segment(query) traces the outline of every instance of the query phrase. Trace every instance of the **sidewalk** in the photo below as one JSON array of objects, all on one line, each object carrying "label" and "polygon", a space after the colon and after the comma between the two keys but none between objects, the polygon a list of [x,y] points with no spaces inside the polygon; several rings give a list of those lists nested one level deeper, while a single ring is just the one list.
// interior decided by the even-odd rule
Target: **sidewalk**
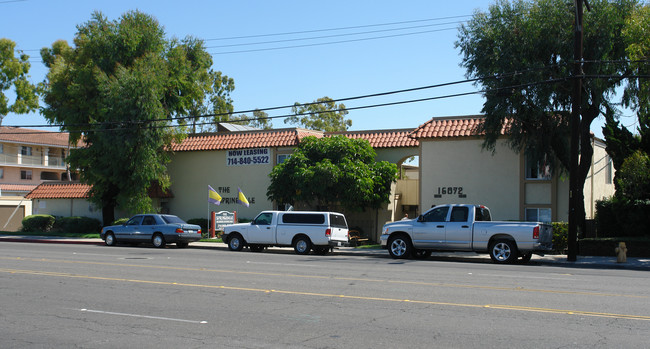
[{"label": "sidewalk", "polygon": [[[540,265],[564,267],[581,268],[617,269],[650,271],[650,258],[632,258],[628,257],[626,263],[618,263],[615,256],[608,257],[596,256],[578,256],[576,262],[569,262],[566,255],[548,255],[542,256],[534,255],[528,265]],[[0,235],[0,242],[46,243],[72,244],[105,245],[102,239],[89,239],[62,237],[42,236]],[[489,256],[485,254],[478,254],[470,252],[434,252],[429,259],[433,260],[448,261],[482,262],[491,263]],[[350,254],[373,257],[388,257],[388,251],[380,249],[360,249],[349,247],[342,247],[334,249],[334,254]],[[204,248],[226,248],[225,244],[209,242],[194,242],[189,245]],[[287,250],[287,248],[269,248],[278,251]]]}]

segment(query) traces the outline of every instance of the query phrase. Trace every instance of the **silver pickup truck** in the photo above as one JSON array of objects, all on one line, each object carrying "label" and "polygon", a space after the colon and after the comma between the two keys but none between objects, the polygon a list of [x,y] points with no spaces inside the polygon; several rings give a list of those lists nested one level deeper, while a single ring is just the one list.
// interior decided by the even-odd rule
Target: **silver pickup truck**
[{"label": "silver pickup truck", "polygon": [[432,208],[415,219],[393,222],[384,225],[380,239],[382,248],[387,249],[392,258],[428,257],[434,251],[471,251],[479,253],[488,253],[493,261],[497,263],[512,263],[518,260],[524,263],[529,261],[533,253],[542,254],[552,250],[552,225],[538,222],[509,222],[491,221],[491,215],[489,210],[486,206],[461,204],[463,205],[440,205]]}]

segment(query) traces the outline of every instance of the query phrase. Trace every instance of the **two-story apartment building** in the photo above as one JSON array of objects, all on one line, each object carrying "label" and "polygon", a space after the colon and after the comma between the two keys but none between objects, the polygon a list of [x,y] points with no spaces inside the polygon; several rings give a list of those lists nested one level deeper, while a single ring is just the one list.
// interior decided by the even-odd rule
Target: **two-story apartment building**
[{"label": "two-story apartment building", "polygon": [[0,127],[0,230],[13,230],[9,228],[20,227],[21,218],[32,213],[31,201],[21,199],[38,185],[46,181],[59,181],[68,179],[68,174],[65,159],[70,149],[68,143],[68,134],[64,133],[30,129],[9,127]]}]

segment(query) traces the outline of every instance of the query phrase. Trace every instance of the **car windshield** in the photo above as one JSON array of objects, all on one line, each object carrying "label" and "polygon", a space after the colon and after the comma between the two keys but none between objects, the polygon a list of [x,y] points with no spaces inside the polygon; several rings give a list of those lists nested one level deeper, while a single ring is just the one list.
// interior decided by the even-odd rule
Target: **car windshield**
[{"label": "car windshield", "polygon": [[172,224],[177,223],[184,224],[187,222],[185,222],[181,219],[179,217],[172,215],[162,215],[161,217],[166,224]]}]

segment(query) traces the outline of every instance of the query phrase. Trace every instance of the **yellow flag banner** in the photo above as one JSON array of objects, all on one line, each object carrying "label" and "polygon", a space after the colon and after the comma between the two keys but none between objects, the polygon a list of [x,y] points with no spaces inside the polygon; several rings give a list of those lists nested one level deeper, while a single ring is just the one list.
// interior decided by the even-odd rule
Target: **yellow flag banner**
[{"label": "yellow flag banner", "polygon": [[249,203],[246,197],[239,187],[238,188],[238,193],[239,191],[238,198],[239,203],[247,207],[249,207]]},{"label": "yellow flag banner", "polygon": [[218,205],[220,205],[222,198],[210,185],[208,185],[209,193],[208,202],[211,203]]}]

